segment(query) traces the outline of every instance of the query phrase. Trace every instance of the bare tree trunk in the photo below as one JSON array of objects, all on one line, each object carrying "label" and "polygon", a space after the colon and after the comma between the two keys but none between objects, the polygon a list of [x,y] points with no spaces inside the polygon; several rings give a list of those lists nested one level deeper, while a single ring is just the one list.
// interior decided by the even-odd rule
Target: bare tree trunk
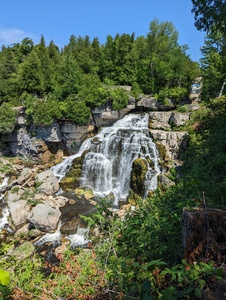
[{"label": "bare tree trunk", "polygon": [[221,97],[224,89],[225,83],[226,85],[226,76],[221,87],[221,89],[219,93],[219,96],[217,97]]}]

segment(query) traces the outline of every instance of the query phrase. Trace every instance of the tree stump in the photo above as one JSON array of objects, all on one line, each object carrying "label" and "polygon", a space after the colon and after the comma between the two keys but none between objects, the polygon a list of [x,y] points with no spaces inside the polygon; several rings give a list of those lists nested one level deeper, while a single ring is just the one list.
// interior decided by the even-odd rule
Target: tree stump
[{"label": "tree stump", "polygon": [[226,259],[226,211],[218,209],[198,209],[188,210],[184,207],[182,218],[182,244],[184,248],[185,254],[185,258],[188,263],[192,263],[195,261],[204,261],[211,260],[219,262],[224,262]]}]

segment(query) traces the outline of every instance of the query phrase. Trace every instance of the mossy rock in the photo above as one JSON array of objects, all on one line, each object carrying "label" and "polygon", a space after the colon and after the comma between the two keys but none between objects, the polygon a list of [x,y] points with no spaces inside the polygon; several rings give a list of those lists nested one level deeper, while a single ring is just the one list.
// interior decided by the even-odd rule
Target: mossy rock
[{"label": "mossy rock", "polygon": [[141,196],[143,196],[145,192],[145,182],[146,174],[148,170],[148,163],[145,159],[141,158],[138,158],[133,161],[133,162],[130,181],[130,188],[137,194]]},{"label": "mossy rock", "polygon": [[86,151],[81,155],[83,156],[75,158],[71,167],[71,168],[64,178],[61,180],[60,185],[61,186],[63,190],[68,190],[66,191],[73,190],[79,187],[80,178],[81,176],[83,159],[85,155],[88,151]]},{"label": "mossy rock", "polygon": [[165,146],[162,144],[158,142],[156,142],[156,146],[159,153],[160,158],[163,160],[165,160],[166,152]]},{"label": "mossy rock", "polygon": [[133,206],[136,206],[141,199],[141,197],[132,190],[130,188],[129,194],[127,200],[128,203]]},{"label": "mossy rock", "polygon": [[91,200],[90,199],[94,198],[94,194],[92,189],[88,187],[81,187],[83,188],[79,188],[74,191],[76,196],[80,197],[83,196],[85,196],[83,197],[87,200]]}]

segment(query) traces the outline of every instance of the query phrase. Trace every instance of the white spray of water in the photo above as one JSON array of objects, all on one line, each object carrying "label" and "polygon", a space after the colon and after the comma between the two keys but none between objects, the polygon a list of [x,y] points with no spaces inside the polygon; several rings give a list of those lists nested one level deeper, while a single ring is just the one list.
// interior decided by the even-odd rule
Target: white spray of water
[{"label": "white spray of water", "polygon": [[[0,230],[4,228],[8,225],[8,219],[10,212],[9,214],[9,210],[7,206],[5,206],[2,210],[2,217],[0,219]],[[9,177],[7,175],[3,180],[1,184],[0,185],[0,189],[8,184]],[[0,200],[2,200],[4,196],[4,194],[0,194]]]},{"label": "white spray of water", "polygon": [[79,150],[78,153],[68,157],[60,163],[55,166],[54,165],[51,169],[53,173],[58,179],[60,181],[64,178],[67,172],[69,171],[74,159],[81,156],[84,151],[89,149],[91,140],[92,139],[88,139],[84,141]]},{"label": "white spray of water", "polygon": [[34,243],[36,246],[40,246],[44,244],[45,243],[50,242],[54,245],[60,244],[61,234],[60,230],[61,224],[61,222],[59,222],[57,229],[54,233],[47,233],[44,235],[38,240]]},{"label": "white spray of water", "polygon": [[0,218],[0,230],[6,227],[8,224],[9,211],[8,207],[4,207],[2,211],[2,218]]},{"label": "white spray of water", "polygon": [[70,241],[71,243],[71,247],[73,248],[87,244],[89,241],[87,237],[88,236],[89,228],[82,228],[78,227],[77,233],[72,235],[70,235],[67,237]]},{"label": "white spray of water", "polygon": [[[5,177],[4,178],[1,184],[0,185],[0,189],[8,184],[9,177],[7,176]],[[3,199],[4,195],[5,194],[0,194],[0,200]]]}]

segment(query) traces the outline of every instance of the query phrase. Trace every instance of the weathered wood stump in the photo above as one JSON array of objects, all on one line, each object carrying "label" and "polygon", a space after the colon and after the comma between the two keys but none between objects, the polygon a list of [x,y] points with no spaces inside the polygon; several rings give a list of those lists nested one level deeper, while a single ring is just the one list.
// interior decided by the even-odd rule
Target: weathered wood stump
[{"label": "weathered wood stump", "polygon": [[211,259],[212,261],[222,262],[226,261],[226,211],[218,209],[198,209],[188,210],[184,207],[182,218],[182,244],[184,248],[185,254],[185,258],[188,263],[192,263],[195,261],[203,261]]}]

